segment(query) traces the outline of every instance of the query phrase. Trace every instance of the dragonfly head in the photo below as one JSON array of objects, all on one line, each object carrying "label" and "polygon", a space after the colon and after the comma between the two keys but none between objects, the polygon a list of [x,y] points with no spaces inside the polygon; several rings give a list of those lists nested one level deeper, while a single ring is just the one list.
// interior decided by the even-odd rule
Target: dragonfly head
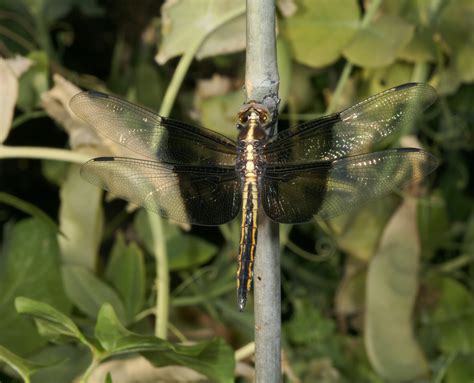
[{"label": "dragonfly head", "polygon": [[250,121],[255,121],[259,123],[264,128],[270,121],[270,113],[266,106],[252,101],[244,105],[243,105],[238,114],[239,124],[243,126]]},{"label": "dragonfly head", "polygon": [[268,137],[268,133],[267,129],[270,122],[270,113],[266,106],[255,102],[251,102],[244,105],[240,110],[238,114],[238,119],[239,139],[263,140]]}]

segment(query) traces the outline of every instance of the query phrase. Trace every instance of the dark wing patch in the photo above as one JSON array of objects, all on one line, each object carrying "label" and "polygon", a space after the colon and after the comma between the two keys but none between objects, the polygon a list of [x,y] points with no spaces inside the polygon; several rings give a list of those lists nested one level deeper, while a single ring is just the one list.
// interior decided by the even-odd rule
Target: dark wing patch
[{"label": "dark wing patch", "polygon": [[269,163],[279,163],[327,161],[367,152],[373,144],[379,142],[394,132],[407,124],[412,123],[418,115],[436,100],[436,92],[429,84],[411,83],[395,87],[367,99],[339,113],[305,123],[277,134],[266,146],[264,153],[265,160]]},{"label": "dark wing patch", "polygon": [[182,165],[167,164],[137,159],[117,157],[102,157],[86,162],[81,169],[81,176],[86,180],[109,191],[116,196],[155,212],[165,218],[169,218],[178,222],[201,225],[219,225],[234,219],[241,209],[240,184],[234,167]]},{"label": "dark wing patch", "polygon": [[420,149],[394,149],[318,163],[281,166],[269,166],[264,175],[262,185],[262,203],[266,214],[275,222],[296,224],[310,221],[317,215],[323,218],[331,218],[345,212],[351,211],[371,200],[384,195],[397,188],[402,188],[414,180],[419,179],[430,173],[436,168],[438,163],[437,159],[430,154]]},{"label": "dark wing patch", "polygon": [[70,105],[75,114],[95,128],[101,134],[139,154],[158,161],[186,164],[219,165],[234,165],[236,158],[236,149],[233,141],[219,134],[206,129],[192,126],[182,122],[162,117],[151,111],[133,104],[120,98],[98,92],[90,91],[77,94],[71,100]]}]

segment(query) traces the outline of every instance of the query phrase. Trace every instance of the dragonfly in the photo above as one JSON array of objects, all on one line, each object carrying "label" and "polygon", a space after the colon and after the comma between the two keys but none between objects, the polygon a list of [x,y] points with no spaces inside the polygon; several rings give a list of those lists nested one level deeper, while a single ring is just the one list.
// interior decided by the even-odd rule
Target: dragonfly
[{"label": "dragonfly", "polygon": [[242,213],[237,273],[237,299],[240,312],[244,309],[252,283],[259,217],[264,214],[276,223],[297,224],[311,222],[317,217],[329,219],[383,196],[431,173],[439,165],[436,157],[423,150],[415,148],[400,148],[371,152],[371,148],[410,123],[437,98],[436,91],[426,83],[408,83],[390,89],[371,97],[340,112],[303,123],[272,135],[275,123],[269,110],[262,104],[255,102],[244,104],[237,116],[238,137],[236,141],[213,131],[168,118],[114,96],[94,91],[81,92],[71,99],[70,106],[74,113],[108,138],[138,154],[141,158],[113,157],[99,157],[86,162],[81,168],[81,174],[84,179],[107,190],[116,196],[152,211],[167,219],[193,225],[219,225],[227,223]]}]

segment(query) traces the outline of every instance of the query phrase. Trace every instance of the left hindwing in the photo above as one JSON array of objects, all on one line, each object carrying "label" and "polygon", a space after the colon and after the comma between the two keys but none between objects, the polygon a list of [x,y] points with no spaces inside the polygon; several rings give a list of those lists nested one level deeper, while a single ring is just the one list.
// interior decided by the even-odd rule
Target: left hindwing
[{"label": "left hindwing", "polygon": [[184,165],[168,164],[138,159],[115,157],[102,157],[91,160],[81,167],[81,176],[86,180],[109,191],[116,196],[155,212],[165,218],[184,223],[203,225],[219,225],[234,219],[241,209],[241,202],[240,183],[234,167]]}]

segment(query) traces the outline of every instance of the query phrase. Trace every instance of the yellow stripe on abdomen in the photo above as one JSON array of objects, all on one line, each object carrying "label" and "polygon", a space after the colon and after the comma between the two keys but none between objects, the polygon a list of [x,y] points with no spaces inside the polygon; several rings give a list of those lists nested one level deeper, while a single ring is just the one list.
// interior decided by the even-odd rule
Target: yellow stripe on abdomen
[{"label": "yellow stripe on abdomen", "polygon": [[242,311],[246,303],[248,292],[251,287],[256,246],[257,242],[257,224],[258,202],[258,193],[256,179],[250,177],[245,181],[242,197],[243,204],[242,207],[242,218],[241,233],[238,262],[237,279],[237,286],[238,302],[240,310]]}]

